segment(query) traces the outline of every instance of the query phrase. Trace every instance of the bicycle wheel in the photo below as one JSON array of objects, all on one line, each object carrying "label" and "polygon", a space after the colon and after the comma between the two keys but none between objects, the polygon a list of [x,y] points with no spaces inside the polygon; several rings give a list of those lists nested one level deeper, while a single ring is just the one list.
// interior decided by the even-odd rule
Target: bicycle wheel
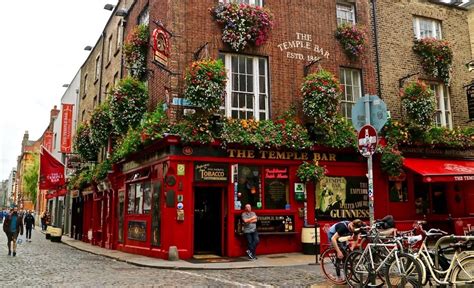
[{"label": "bicycle wheel", "polygon": [[363,252],[360,250],[356,250],[352,252],[346,257],[344,264],[344,273],[346,276],[346,280],[347,284],[351,287],[360,287],[361,282],[358,276],[353,268],[360,260],[363,256]]},{"label": "bicycle wheel", "polygon": [[458,287],[472,287],[473,284],[474,286],[474,257],[470,256],[468,257],[463,259],[459,264],[455,266],[451,275],[451,283],[455,284],[457,288]]},{"label": "bicycle wheel", "polygon": [[421,287],[422,279],[422,268],[417,260],[411,255],[403,253],[397,253],[395,257],[387,264],[385,272],[386,284],[389,287]]},{"label": "bicycle wheel", "polygon": [[336,250],[333,248],[328,248],[321,254],[320,259],[321,267],[323,272],[327,279],[328,279],[335,284],[342,285],[346,283],[346,278],[344,272],[343,266],[344,260],[338,259]]}]

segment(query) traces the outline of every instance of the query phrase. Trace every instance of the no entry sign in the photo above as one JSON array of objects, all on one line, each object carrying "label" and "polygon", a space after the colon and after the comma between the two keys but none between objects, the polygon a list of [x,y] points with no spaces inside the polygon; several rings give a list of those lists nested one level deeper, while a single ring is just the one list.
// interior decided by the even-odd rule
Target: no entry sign
[{"label": "no entry sign", "polygon": [[358,145],[359,151],[364,157],[368,157],[374,154],[375,151],[377,146],[377,132],[375,128],[373,126],[369,125],[365,125],[359,130],[358,135]]}]

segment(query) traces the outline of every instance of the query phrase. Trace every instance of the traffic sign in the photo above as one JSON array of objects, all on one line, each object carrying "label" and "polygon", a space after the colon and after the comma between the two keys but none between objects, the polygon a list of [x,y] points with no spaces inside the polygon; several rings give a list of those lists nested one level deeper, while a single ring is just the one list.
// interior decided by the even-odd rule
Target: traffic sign
[{"label": "traffic sign", "polygon": [[[386,105],[382,99],[375,95],[369,95],[370,115],[370,123],[377,131],[381,130],[387,121],[387,109]],[[366,97],[362,97],[357,100],[356,104],[352,107],[352,122],[354,127],[359,131],[363,126],[367,124],[366,120],[365,105]]]},{"label": "traffic sign", "polygon": [[364,157],[368,157],[374,154],[375,151],[377,146],[377,132],[375,128],[373,126],[369,125],[365,125],[359,130],[358,135],[358,145],[359,151]]}]

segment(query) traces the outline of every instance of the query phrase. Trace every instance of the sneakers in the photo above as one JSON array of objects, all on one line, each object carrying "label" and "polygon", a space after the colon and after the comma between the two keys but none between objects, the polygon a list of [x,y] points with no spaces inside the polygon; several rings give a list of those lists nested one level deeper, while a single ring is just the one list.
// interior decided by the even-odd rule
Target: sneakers
[{"label": "sneakers", "polygon": [[13,255],[11,256],[15,257],[16,256],[16,252],[13,252]]},{"label": "sneakers", "polygon": [[250,250],[246,250],[247,256],[248,254],[249,259],[253,259],[253,256]]},{"label": "sneakers", "polygon": [[11,251],[9,251],[8,254],[8,256],[11,256]]}]

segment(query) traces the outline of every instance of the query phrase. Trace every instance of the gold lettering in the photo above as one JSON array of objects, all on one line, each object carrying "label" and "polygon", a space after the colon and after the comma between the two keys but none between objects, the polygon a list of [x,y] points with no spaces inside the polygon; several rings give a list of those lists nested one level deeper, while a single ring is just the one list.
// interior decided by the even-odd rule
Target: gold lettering
[{"label": "gold lettering", "polygon": [[330,153],[329,156],[329,161],[336,161],[336,154]]},{"label": "gold lettering", "polygon": [[235,157],[234,152],[235,154],[236,149],[228,149],[229,155],[229,157],[234,158]]},{"label": "gold lettering", "polygon": [[313,153],[313,157],[315,161],[317,161],[321,160],[321,154],[319,153]]},{"label": "gold lettering", "polygon": [[276,159],[276,152],[274,151],[270,151],[269,154],[269,159]]},{"label": "gold lettering", "polygon": [[251,159],[255,158],[255,154],[253,150],[248,150],[248,158],[253,158]]},{"label": "gold lettering", "polygon": [[323,152],[321,159],[323,161],[327,161],[328,159],[326,154],[324,153]]},{"label": "gold lettering", "polygon": [[266,159],[267,157],[267,152],[269,151],[260,151],[260,158],[262,159]]},{"label": "gold lettering", "polygon": [[301,155],[301,160],[308,160],[308,153],[304,152],[302,152]]},{"label": "gold lettering", "polygon": [[277,159],[290,159],[285,157],[285,152],[283,152],[277,151]]},{"label": "gold lettering", "polygon": [[246,153],[244,152],[247,150],[237,150],[237,158],[244,158]]}]

